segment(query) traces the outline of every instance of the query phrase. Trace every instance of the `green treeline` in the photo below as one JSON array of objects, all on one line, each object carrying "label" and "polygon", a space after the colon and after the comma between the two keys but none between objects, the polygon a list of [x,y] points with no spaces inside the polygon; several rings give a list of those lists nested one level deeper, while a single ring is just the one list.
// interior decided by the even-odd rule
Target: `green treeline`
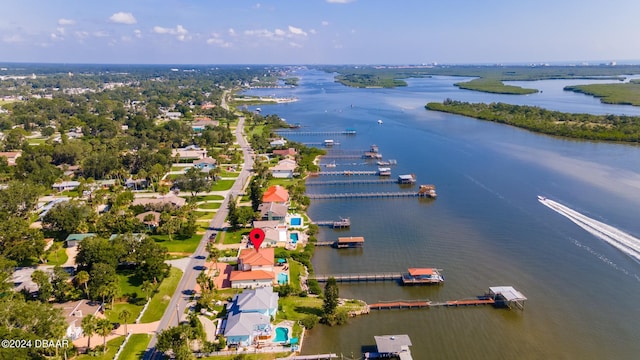
[{"label": "green treeline", "polygon": [[551,135],[582,139],[606,141],[635,142],[640,142],[640,117],[612,115],[599,115],[567,113],[547,110],[538,107],[514,105],[502,103],[468,103],[448,99],[442,103],[430,102],[424,107],[429,110],[446,112],[519,127],[532,131]]},{"label": "green treeline", "polygon": [[348,86],[361,88],[376,87],[391,88],[401,86],[407,86],[407,82],[388,76],[382,76],[375,74],[360,74],[353,73],[336,76],[336,81],[344,85]]},{"label": "green treeline", "polygon": [[640,81],[636,80],[632,80],[631,82],[627,83],[595,84],[570,86],[565,87],[564,90],[582,93],[600,98],[601,102],[611,104],[631,105],[640,106]]},{"label": "green treeline", "polygon": [[510,85],[506,85],[501,81],[497,79],[483,78],[479,78],[466,82],[455,83],[454,85],[462,89],[478,91],[501,94],[513,94],[517,95],[537,93],[537,89],[522,88],[522,87]]}]

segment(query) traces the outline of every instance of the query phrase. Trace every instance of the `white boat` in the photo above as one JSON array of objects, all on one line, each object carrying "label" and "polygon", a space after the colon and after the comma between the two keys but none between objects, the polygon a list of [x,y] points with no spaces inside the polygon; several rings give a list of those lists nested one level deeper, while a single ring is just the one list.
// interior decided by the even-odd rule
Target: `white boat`
[{"label": "white boat", "polygon": [[383,124],[383,122],[380,118],[377,122],[379,124]]},{"label": "white boat", "polygon": [[329,163],[325,165],[325,167],[330,168],[335,168],[336,166],[335,162],[331,162],[333,163]]}]

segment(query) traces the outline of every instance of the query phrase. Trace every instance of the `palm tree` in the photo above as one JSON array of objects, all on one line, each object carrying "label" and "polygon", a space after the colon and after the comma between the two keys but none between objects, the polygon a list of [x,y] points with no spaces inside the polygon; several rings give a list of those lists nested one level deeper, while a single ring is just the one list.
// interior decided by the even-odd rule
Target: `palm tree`
[{"label": "palm tree", "polygon": [[87,353],[90,348],[90,339],[93,334],[96,333],[97,327],[97,323],[98,319],[92,314],[88,315],[82,319],[81,326],[83,332],[87,337]]},{"label": "palm tree", "polygon": [[130,311],[125,308],[126,309],[122,309],[118,316],[119,320],[120,320],[124,323],[125,327],[124,328],[125,332],[125,336],[128,332],[127,329],[127,325],[132,315]]},{"label": "palm tree", "polygon": [[99,319],[97,323],[97,333],[102,336],[103,336],[103,353],[106,352],[106,336],[110,334],[113,329],[113,324],[107,319]]},{"label": "palm tree", "polygon": [[87,271],[82,270],[77,273],[75,277],[75,281],[78,286],[83,286],[85,297],[87,294],[87,286],[89,279],[89,275]]},{"label": "palm tree", "polygon": [[144,280],[141,286],[141,290],[146,294],[146,299],[148,302],[149,298],[149,294],[154,290],[154,286],[152,282],[148,280]]}]

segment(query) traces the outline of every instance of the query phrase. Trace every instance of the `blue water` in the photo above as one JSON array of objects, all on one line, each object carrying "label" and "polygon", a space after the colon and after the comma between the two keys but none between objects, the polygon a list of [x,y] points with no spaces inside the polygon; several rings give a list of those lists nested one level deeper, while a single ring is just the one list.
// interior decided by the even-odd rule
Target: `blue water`
[{"label": "blue water", "polygon": [[[384,271],[404,271],[409,267],[440,267],[447,280],[442,287],[403,287],[393,283],[340,284],[340,297],[373,301],[406,299],[455,300],[481,295],[491,286],[513,285],[528,298],[524,313],[483,307],[373,312],[369,315],[350,319],[347,325],[334,327],[316,326],[304,340],[303,354],[326,353],[360,354],[363,346],[373,345],[373,335],[407,334],[412,338],[414,358],[455,359],[478,358],[479,354],[491,354],[502,359],[635,359],[640,353],[640,306],[640,264],[539,203],[536,196],[540,194],[638,237],[638,209],[640,205],[640,147],[636,145],[591,142],[545,136],[508,126],[423,109],[426,103],[450,98],[463,101],[502,102],[540,106],[558,111],[640,115],[640,107],[606,105],[591,97],[561,90],[584,80],[553,80],[522,84],[545,91],[528,96],[495,95],[463,90],[452,85],[461,78],[441,77],[408,80],[408,87],[393,89],[354,89],[335,83],[331,74],[314,71],[297,72],[300,86],[292,89],[252,90],[252,94],[273,94],[301,99],[296,103],[262,106],[263,114],[275,113],[308,131],[357,129],[357,136],[335,136],[340,145],[337,149],[361,151],[376,143],[385,159],[397,159],[398,165],[392,168],[394,175],[414,173],[419,184],[436,184],[438,199],[395,199],[313,200],[308,212],[315,219],[351,218],[352,228],[343,231],[321,228],[317,236],[320,241],[335,240],[339,236],[365,236],[367,245],[356,252],[317,247],[313,260],[316,273],[327,274]],[[400,191],[397,184],[347,186],[308,186],[308,193]],[[324,136],[291,136],[295,142],[323,142]],[[376,165],[338,165],[337,169],[376,170]]]},{"label": "blue water", "polygon": [[285,342],[289,339],[288,334],[288,329],[286,328],[280,327],[276,327],[275,331],[276,335],[274,342]]},{"label": "blue water", "polygon": [[277,278],[278,284],[287,284],[288,282],[288,275],[285,273],[279,273]]},{"label": "blue water", "polygon": [[291,218],[290,222],[292,226],[300,226],[301,224],[301,218]]},{"label": "blue water", "polygon": [[296,244],[298,241],[298,234],[296,233],[291,233],[290,236],[290,238],[293,244]]}]

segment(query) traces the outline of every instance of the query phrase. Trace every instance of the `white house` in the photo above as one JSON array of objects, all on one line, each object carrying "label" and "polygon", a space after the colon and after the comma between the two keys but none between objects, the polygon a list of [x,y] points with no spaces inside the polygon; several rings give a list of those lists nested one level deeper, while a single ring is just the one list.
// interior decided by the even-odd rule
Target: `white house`
[{"label": "white house", "polygon": [[91,304],[86,300],[81,300],[76,302],[70,302],[59,304],[53,304],[54,307],[61,309],[65,318],[67,324],[66,337],[73,341],[83,336],[82,326],[81,328],[82,319],[88,315],[92,315],[99,316],[100,305],[96,303]]},{"label": "white house", "polygon": [[294,173],[297,166],[296,161],[291,159],[284,159],[280,161],[279,160],[278,164],[273,167],[269,168],[271,173],[274,178],[293,178]]},{"label": "white house", "polygon": [[275,147],[285,146],[287,142],[284,138],[280,138],[282,139],[277,139],[273,140],[270,142],[270,146]]}]

